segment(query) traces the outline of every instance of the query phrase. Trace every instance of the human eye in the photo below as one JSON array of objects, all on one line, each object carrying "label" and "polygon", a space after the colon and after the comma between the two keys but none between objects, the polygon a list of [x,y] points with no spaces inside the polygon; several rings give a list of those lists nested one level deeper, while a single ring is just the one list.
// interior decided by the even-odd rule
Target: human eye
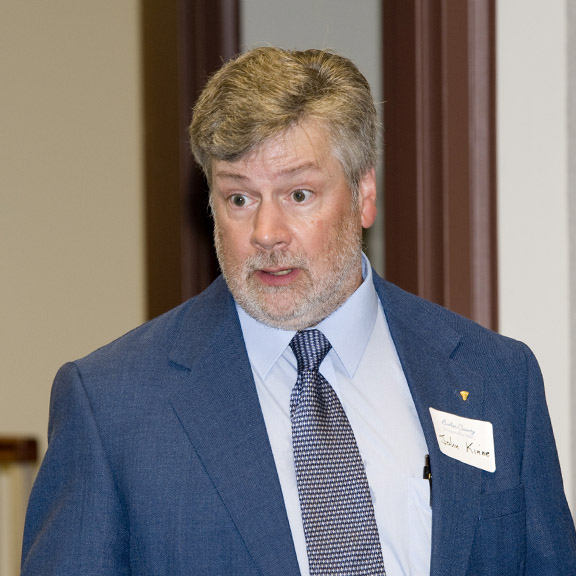
[{"label": "human eye", "polygon": [[302,203],[309,199],[312,195],[313,194],[311,191],[303,189],[297,189],[292,192],[291,195],[292,200],[297,203]]},{"label": "human eye", "polygon": [[233,194],[227,199],[233,207],[238,208],[242,208],[248,206],[250,202],[249,198],[245,195],[241,194]]}]

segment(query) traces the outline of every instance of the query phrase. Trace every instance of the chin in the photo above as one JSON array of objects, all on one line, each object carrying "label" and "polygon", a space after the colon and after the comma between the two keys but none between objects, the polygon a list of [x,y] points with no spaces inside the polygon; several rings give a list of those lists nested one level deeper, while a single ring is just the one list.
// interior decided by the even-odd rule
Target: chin
[{"label": "chin", "polygon": [[309,305],[297,310],[290,310],[286,307],[278,309],[277,305],[273,311],[270,307],[255,305],[251,302],[239,302],[240,304],[248,314],[260,322],[269,326],[279,329],[301,331],[316,325],[329,315],[341,305],[341,303],[331,306],[324,302],[320,305],[313,306]]}]

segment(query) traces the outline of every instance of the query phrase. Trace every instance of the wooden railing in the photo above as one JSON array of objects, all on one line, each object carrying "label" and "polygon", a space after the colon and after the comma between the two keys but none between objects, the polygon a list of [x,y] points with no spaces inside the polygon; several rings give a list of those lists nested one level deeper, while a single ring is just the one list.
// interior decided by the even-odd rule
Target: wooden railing
[{"label": "wooden railing", "polygon": [[11,437],[0,437],[0,576],[17,576],[20,571],[20,556],[26,508],[36,469],[37,457],[37,441],[31,438]]}]

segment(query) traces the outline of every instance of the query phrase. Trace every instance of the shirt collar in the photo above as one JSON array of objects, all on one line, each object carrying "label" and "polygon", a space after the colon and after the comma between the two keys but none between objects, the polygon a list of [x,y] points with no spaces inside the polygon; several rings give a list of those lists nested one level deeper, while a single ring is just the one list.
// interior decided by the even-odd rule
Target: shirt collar
[{"label": "shirt collar", "polygon": [[[373,284],[371,267],[367,257],[362,254],[362,269],[363,281],[359,288],[348,298],[344,304],[316,326],[330,342],[334,351],[349,375],[353,376],[359,364],[374,327],[378,308],[378,298]],[[274,328],[257,321],[246,313],[240,306],[236,304],[247,350],[253,369],[264,379],[272,367],[283,354],[296,332]]]}]

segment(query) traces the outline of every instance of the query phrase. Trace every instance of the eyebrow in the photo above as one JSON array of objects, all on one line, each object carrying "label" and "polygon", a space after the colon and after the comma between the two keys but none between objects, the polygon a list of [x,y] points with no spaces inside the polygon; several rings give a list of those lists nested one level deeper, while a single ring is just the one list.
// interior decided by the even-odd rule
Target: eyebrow
[{"label": "eyebrow", "polygon": [[[307,162],[294,167],[283,169],[275,173],[274,177],[292,176],[310,170],[319,170],[318,165],[314,162]],[[229,179],[239,181],[246,181],[250,179],[249,177],[239,173],[231,171],[225,171],[214,174],[215,178],[222,179]]]}]

